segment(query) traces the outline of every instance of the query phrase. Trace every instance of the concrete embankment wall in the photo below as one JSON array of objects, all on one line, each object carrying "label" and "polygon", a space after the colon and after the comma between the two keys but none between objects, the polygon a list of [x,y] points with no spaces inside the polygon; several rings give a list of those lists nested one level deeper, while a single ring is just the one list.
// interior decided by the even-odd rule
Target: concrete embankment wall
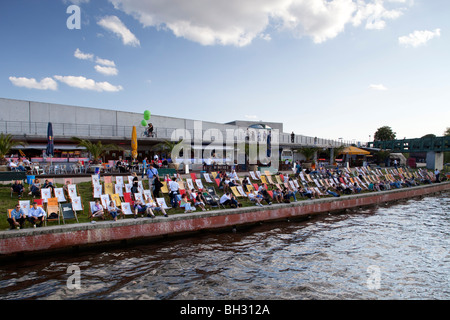
[{"label": "concrete embankment wall", "polygon": [[18,254],[35,253],[44,253],[56,250],[68,250],[88,246],[99,246],[119,243],[124,241],[156,238],[216,229],[229,228],[266,221],[273,221],[312,215],[392,202],[440,192],[450,190],[450,182],[381,192],[367,193],[363,194],[295,202],[288,204],[278,204],[261,208],[256,206],[236,209],[211,211],[174,215],[167,218],[159,217],[153,219],[145,218],[120,220],[116,222],[106,222],[64,225],[34,229],[16,230],[0,232],[0,258],[10,257]]}]

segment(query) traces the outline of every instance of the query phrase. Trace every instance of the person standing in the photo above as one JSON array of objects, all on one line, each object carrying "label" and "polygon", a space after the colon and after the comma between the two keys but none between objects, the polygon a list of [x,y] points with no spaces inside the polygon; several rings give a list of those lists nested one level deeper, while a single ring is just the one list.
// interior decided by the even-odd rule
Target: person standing
[{"label": "person standing", "polygon": [[154,181],[156,176],[158,176],[158,170],[155,168],[154,167],[152,163],[149,164],[149,169],[147,170],[147,174],[149,181],[149,189],[153,191],[154,191]]},{"label": "person standing", "polygon": [[436,167],[434,174],[435,172],[435,178],[436,178],[435,182],[438,183],[440,182],[440,172]]},{"label": "person standing", "polygon": [[142,174],[142,178],[143,180],[145,173],[146,175],[147,169],[147,158],[146,156],[143,160],[143,167]]},{"label": "person standing", "polygon": [[169,195],[172,208],[177,208],[178,204],[178,201],[177,196],[179,193],[179,185],[174,176],[172,179],[172,181],[170,181],[168,185],[169,189]]}]

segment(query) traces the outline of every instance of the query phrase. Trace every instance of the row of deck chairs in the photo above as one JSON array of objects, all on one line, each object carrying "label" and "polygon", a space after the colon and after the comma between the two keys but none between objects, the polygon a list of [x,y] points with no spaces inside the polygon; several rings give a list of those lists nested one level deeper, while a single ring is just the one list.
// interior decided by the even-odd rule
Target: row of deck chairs
[{"label": "row of deck chairs", "polygon": [[[78,222],[77,212],[75,211],[72,203],[60,203],[57,198],[47,198],[45,204],[43,199],[35,199],[31,202],[36,202],[39,207],[43,208],[46,214],[44,221],[45,225],[47,225],[47,222],[58,221],[58,225],[62,222],[65,224],[67,220],[75,220]],[[24,213],[28,216],[28,211],[32,205],[29,200],[20,200],[19,204]],[[12,209],[8,210],[8,217],[11,217],[11,213]]]}]

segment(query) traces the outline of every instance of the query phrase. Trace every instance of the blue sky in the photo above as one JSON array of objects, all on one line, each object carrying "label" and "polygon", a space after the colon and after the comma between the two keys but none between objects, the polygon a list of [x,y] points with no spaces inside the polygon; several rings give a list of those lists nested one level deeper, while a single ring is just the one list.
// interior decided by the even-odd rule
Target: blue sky
[{"label": "blue sky", "polygon": [[[16,0],[0,2],[0,97],[136,112],[150,110],[153,114],[225,123],[235,120],[246,120],[283,122],[287,132],[332,139],[367,141],[380,126],[390,125],[400,138],[415,138],[431,133],[441,136],[450,123],[450,66],[449,59],[450,1],[444,0],[194,0],[190,1],[178,0]],[[73,16],[67,10],[73,3],[80,8],[81,29],[68,29],[67,20]]]}]

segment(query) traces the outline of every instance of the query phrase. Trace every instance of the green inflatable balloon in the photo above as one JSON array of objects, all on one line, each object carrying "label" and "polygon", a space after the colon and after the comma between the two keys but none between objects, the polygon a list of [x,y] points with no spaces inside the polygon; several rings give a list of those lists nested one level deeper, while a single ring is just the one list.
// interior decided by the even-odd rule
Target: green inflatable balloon
[{"label": "green inflatable balloon", "polygon": [[141,123],[142,126],[145,127],[148,125],[147,122],[148,121],[143,120]]},{"label": "green inflatable balloon", "polygon": [[151,112],[147,110],[147,111],[144,112],[144,119],[148,121],[149,119],[150,121],[151,116]]}]

